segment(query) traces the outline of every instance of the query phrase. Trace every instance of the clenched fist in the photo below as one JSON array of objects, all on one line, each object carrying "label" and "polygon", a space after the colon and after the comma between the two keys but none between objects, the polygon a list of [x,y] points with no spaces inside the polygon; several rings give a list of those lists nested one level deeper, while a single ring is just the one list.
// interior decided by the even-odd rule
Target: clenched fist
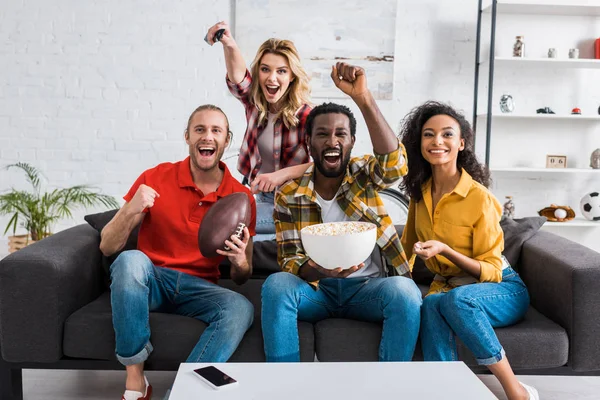
[{"label": "clenched fist", "polygon": [[156,198],[161,196],[152,188],[142,183],[138,188],[135,194],[130,202],[130,206],[132,211],[137,214],[141,213],[147,208],[153,207]]}]

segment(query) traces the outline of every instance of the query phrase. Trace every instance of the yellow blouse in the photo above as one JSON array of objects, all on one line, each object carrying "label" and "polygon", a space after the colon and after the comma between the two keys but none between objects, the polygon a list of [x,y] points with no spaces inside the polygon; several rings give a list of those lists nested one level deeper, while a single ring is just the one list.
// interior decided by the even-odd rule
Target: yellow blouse
[{"label": "yellow blouse", "polygon": [[[413,253],[414,244],[418,241],[436,240],[446,244],[459,253],[479,261],[481,267],[480,282],[502,282],[502,253],[504,246],[503,232],[499,224],[502,212],[502,206],[489,190],[477,182],[463,169],[460,180],[452,192],[443,195],[439,201],[433,214],[432,209],[431,179],[422,186],[423,199],[417,203],[411,200],[409,206],[408,219],[402,235],[401,242],[408,257],[414,260]],[[466,273],[445,257],[438,255],[425,261],[427,268],[442,278],[433,280],[428,294],[448,291],[455,287],[444,278],[459,277],[467,277]]]}]

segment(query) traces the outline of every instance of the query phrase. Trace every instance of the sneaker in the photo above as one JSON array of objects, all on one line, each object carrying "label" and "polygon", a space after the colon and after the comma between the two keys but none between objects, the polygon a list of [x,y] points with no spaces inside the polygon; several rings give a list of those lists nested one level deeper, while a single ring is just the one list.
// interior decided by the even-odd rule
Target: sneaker
[{"label": "sneaker", "polygon": [[146,385],[145,392],[144,394],[140,392],[136,391],[129,390],[125,390],[121,400],[151,400],[152,392],[152,387],[148,382],[147,378],[144,376],[145,383]]},{"label": "sneaker", "polygon": [[539,395],[537,389],[534,388],[521,382],[519,382],[525,389],[529,395],[529,399],[532,400],[539,400]]}]

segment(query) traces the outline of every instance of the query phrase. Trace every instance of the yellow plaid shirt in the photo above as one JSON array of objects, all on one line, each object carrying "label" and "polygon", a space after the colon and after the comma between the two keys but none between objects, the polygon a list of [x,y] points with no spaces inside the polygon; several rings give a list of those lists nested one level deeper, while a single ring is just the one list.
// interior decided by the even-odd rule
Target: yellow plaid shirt
[{"label": "yellow plaid shirt", "polygon": [[[377,191],[391,186],[408,172],[404,146],[400,142],[398,149],[388,154],[382,155],[355,157],[351,159],[336,199],[341,208],[351,220],[372,222],[377,226],[377,243],[388,264],[394,267],[397,274],[402,275],[410,271],[409,264],[392,221],[385,209]],[[301,228],[315,224],[322,223],[321,212],[314,189],[314,166],[310,166],[302,177],[286,183],[276,192],[274,214],[278,253],[278,261],[283,271],[298,275],[300,267],[309,259],[303,248],[300,235]]]}]

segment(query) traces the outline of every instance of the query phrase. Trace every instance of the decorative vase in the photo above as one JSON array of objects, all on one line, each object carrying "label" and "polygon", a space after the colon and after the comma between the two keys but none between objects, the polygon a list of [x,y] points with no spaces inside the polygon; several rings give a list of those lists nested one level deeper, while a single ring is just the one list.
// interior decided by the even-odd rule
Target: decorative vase
[{"label": "decorative vase", "polygon": [[524,57],[525,53],[525,44],[523,40],[525,38],[522,36],[516,36],[516,41],[513,47],[513,57]]},{"label": "decorative vase", "polygon": [[503,94],[501,97],[500,102],[500,109],[502,113],[510,113],[514,111],[514,101],[511,95],[507,94]]},{"label": "decorative vase", "polygon": [[512,199],[512,196],[506,196],[507,201],[504,203],[503,208],[503,216],[507,218],[514,218],[515,214],[515,205]]}]

